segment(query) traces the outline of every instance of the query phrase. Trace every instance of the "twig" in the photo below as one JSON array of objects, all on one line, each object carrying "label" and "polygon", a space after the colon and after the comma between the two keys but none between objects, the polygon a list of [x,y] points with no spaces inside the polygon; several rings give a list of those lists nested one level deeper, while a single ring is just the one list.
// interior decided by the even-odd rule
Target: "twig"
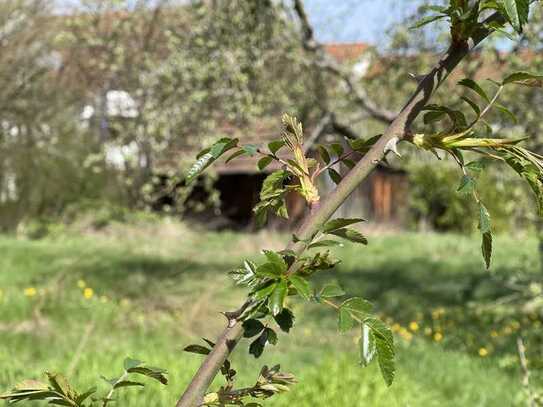
[{"label": "twig", "polygon": [[[296,235],[302,241],[308,239],[317,232],[320,228],[335,212],[345,200],[361,183],[379,163],[384,157],[387,151],[387,147],[393,139],[399,140],[409,133],[409,127],[429,101],[435,91],[455,68],[472,50],[476,46],[493,32],[481,27],[473,34],[469,43],[456,43],[450,47],[446,54],[420,83],[417,89],[396,118],[389,126],[381,137],[327,198],[322,203],[320,207],[307,218]],[[214,347],[208,355],[177,403],[175,407],[195,407],[200,404],[207,389],[225,361],[242,336],[243,330],[241,321],[236,319],[230,321]],[[298,254],[305,248],[303,242],[295,243],[291,242],[288,247]],[[486,22],[496,21],[501,18],[497,13],[489,17]],[[307,29],[306,36],[311,33]],[[299,0],[295,4],[302,4]]]}]

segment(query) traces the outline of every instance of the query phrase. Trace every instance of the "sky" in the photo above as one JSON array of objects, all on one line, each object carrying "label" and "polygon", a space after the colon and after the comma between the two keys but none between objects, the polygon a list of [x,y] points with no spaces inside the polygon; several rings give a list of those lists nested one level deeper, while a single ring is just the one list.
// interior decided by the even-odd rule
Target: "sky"
[{"label": "sky", "polygon": [[413,12],[420,3],[420,0],[306,0],[304,3],[319,40],[323,42],[355,42],[360,41],[375,44],[381,44],[385,39],[383,33],[397,22],[402,20]]},{"label": "sky", "polygon": [[[421,0],[305,0],[304,4],[316,34],[318,40],[322,42],[365,42],[373,44],[380,44],[384,41],[383,30],[391,26],[396,22],[401,20],[416,8]],[[58,5],[65,6],[77,4],[79,0],[56,0]]]}]

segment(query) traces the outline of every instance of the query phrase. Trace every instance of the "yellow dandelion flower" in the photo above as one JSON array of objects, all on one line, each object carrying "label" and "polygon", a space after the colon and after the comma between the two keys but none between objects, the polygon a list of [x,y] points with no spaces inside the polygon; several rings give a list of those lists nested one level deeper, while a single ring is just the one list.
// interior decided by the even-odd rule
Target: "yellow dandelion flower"
[{"label": "yellow dandelion flower", "polygon": [[415,321],[411,321],[409,325],[409,329],[414,332],[418,331],[419,329],[419,324]]},{"label": "yellow dandelion flower", "polygon": [[497,338],[499,335],[497,331],[496,330],[492,330],[490,333],[490,336],[493,338]]},{"label": "yellow dandelion flower", "polygon": [[433,337],[435,342],[441,342],[443,339],[443,334],[439,332],[436,332]]},{"label": "yellow dandelion flower", "polygon": [[24,295],[28,297],[32,297],[36,295],[37,293],[37,292],[36,288],[32,287],[28,287],[24,289]]},{"label": "yellow dandelion flower", "polygon": [[488,355],[488,351],[485,347],[481,347],[478,352],[479,356],[482,357],[486,357]]},{"label": "yellow dandelion flower", "polygon": [[83,290],[83,295],[85,299],[91,299],[93,297],[94,293],[93,289],[89,287],[88,287]]},{"label": "yellow dandelion flower", "polygon": [[391,327],[393,332],[399,332],[401,330],[401,326],[397,323],[396,323],[391,326],[393,327]]},{"label": "yellow dandelion flower", "polygon": [[80,279],[79,281],[78,279],[77,285],[80,289],[84,289],[86,286],[86,282],[84,280]]}]

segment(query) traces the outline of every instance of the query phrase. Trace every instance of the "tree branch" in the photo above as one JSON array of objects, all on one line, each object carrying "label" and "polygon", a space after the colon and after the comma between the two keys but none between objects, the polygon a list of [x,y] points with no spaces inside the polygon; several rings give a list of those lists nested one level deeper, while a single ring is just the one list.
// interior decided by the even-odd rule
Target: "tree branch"
[{"label": "tree branch", "polygon": [[[401,140],[408,131],[410,126],[428,102],[435,91],[453,70],[471,50],[492,33],[488,29],[480,28],[472,37],[469,43],[457,43],[453,46],[449,50],[431,71],[420,83],[417,89],[400,113],[370,150],[348,174],[338,186],[306,220],[296,234],[301,240],[311,237],[334,213],[345,200],[368,175],[384,157],[391,143]],[[242,335],[243,331],[240,319],[232,319],[211,351],[178,402],[176,407],[195,407],[199,406],[208,387]],[[288,247],[298,253],[303,250],[303,244],[295,244],[291,242]],[[488,21],[494,21],[501,17],[496,14],[489,17]]]}]

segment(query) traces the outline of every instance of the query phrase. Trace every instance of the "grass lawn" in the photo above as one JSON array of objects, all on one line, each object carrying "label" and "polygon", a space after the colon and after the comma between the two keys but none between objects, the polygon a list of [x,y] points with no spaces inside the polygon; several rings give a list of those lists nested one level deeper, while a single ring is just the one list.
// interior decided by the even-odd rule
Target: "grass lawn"
[{"label": "grass lawn", "polygon": [[[127,389],[119,392],[119,405],[172,406],[198,365],[199,356],[182,352],[182,348],[204,336],[213,339],[225,322],[217,312],[234,308],[242,300],[243,290],[234,287],[225,273],[245,257],[254,257],[262,247],[280,249],[288,237],[267,233],[252,235],[192,231],[182,225],[164,222],[153,226],[115,226],[102,233],[82,236],[71,234],[35,241],[0,236],[0,388],[5,389],[25,378],[41,378],[45,369],[65,373],[79,391],[98,383],[100,392],[107,392],[107,385],[99,376],[114,377],[120,373],[124,356],[130,356],[169,370],[170,384],[165,387],[151,382],[145,389]],[[291,335],[281,335],[277,346],[266,350],[263,357],[255,361],[241,345],[233,358],[234,367],[239,371],[239,383],[246,385],[254,381],[260,365],[280,363],[285,371],[293,372],[300,381],[290,393],[271,398],[265,406],[521,406],[522,394],[518,373],[504,352],[506,337],[514,337],[515,328],[487,326],[472,323],[466,304],[481,298],[498,296],[500,289],[482,265],[478,239],[449,235],[401,235],[371,237],[369,247],[348,246],[336,250],[338,257],[344,260],[336,272],[320,274],[319,283],[336,280],[352,295],[361,295],[375,303],[377,311],[394,327],[398,345],[398,369],[395,384],[387,389],[375,365],[363,370],[357,363],[356,334],[340,336],[336,331],[335,314],[314,304],[292,303],[298,318]],[[515,240],[497,236],[493,269],[498,273],[538,267],[535,239]]]}]

